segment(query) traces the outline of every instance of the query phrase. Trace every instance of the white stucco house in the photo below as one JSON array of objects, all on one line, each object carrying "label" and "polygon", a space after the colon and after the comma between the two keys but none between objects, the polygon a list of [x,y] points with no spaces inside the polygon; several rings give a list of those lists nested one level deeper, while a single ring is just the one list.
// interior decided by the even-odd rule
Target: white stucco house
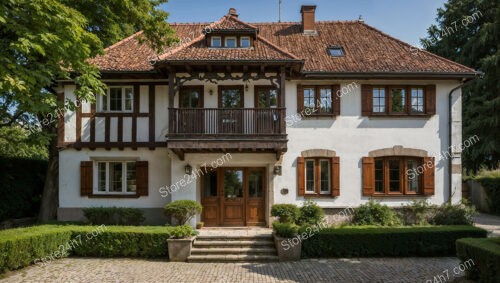
[{"label": "white stucco house", "polygon": [[[102,79],[109,87],[107,96],[97,97],[94,104],[82,101],[76,111],[66,111],[59,123],[60,168],[58,219],[63,220],[82,220],[82,208],[98,206],[134,207],[144,210],[148,223],[164,224],[163,205],[175,200],[188,199],[200,201],[205,209],[197,219],[205,222],[206,226],[270,225],[270,207],[277,203],[294,203],[300,205],[305,199],[314,199],[330,216],[342,209],[358,206],[373,198],[391,206],[400,206],[413,200],[425,199],[434,204],[461,200],[461,190],[461,84],[477,76],[474,70],[404,43],[360,21],[315,21],[316,6],[301,6],[302,22],[247,23],[240,20],[234,9],[214,23],[172,23],[181,42],[159,54],[139,42],[141,31],[105,49],[105,54],[92,60],[102,71]],[[74,82],[60,81],[59,99],[76,101]]]}]

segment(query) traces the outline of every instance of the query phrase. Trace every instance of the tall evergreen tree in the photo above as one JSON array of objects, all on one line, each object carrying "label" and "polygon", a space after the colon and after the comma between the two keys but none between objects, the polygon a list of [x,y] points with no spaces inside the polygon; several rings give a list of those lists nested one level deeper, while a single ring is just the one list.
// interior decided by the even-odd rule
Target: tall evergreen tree
[{"label": "tall evergreen tree", "polygon": [[466,140],[477,135],[479,142],[465,149],[463,155],[463,165],[468,172],[476,172],[482,167],[493,168],[498,167],[500,160],[500,48],[500,16],[499,1],[483,0],[449,0],[444,6],[437,11],[437,23],[429,28],[427,38],[421,40],[422,45],[431,52],[473,68],[484,73],[483,78],[478,78],[464,87],[462,91],[463,103],[463,139]]}]

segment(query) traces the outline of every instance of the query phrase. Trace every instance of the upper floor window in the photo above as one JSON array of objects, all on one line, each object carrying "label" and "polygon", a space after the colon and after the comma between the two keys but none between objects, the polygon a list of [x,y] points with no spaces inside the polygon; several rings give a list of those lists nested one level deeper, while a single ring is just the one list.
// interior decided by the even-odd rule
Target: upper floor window
[{"label": "upper floor window", "polygon": [[395,88],[391,88],[390,91],[390,100],[391,112],[394,113],[402,113],[406,112],[406,92],[405,88],[401,88],[397,87]]},{"label": "upper floor window", "polygon": [[424,114],[431,115],[435,114],[435,104],[436,102],[435,85],[423,86],[380,86],[362,85],[362,111],[364,116],[373,115],[420,115]]},{"label": "upper floor window", "polygon": [[250,37],[245,36],[240,38],[240,47],[245,48],[251,47],[250,46]]},{"label": "upper floor window", "polygon": [[415,113],[423,113],[424,111],[424,88],[412,88],[411,91],[411,111]]},{"label": "upper floor window", "polygon": [[385,88],[373,88],[373,112],[378,113],[384,113],[386,108],[385,101]]},{"label": "upper floor window", "polygon": [[134,94],[133,87],[130,86],[116,87],[113,86],[108,88],[107,95],[101,97],[101,111],[133,111],[133,104]]},{"label": "upper floor window", "polygon": [[137,186],[136,185],[136,162],[97,162],[97,193],[104,194],[108,193],[113,194],[113,193],[124,194],[135,194]]},{"label": "upper floor window", "polygon": [[211,47],[221,47],[222,45],[222,40],[220,36],[212,36],[211,39]]},{"label": "upper floor window", "polygon": [[228,48],[236,48],[237,46],[237,41],[236,37],[226,37],[225,40],[225,47]]},{"label": "upper floor window", "polygon": [[180,108],[202,108],[203,106],[203,86],[185,86],[181,88],[180,93],[180,102],[179,104]]},{"label": "upper floor window", "polygon": [[277,89],[273,87],[261,86],[255,86],[256,92],[256,99],[255,106],[258,108],[275,108],[279,107],[278,95],[278,91]]},{"label": "upper floor window", "polygon": [[305,115],[334,115],[334,103],[339,103],[339,101],[333,99],[334,92],[334,86],[305,86],[299,88],[299,113],[302,107],[302,109]]}]

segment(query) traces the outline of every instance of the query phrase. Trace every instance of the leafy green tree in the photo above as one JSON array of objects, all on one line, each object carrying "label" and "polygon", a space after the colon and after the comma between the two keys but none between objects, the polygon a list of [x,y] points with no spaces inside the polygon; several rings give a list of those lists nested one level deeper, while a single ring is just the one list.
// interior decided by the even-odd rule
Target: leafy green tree
[{"label": "leafy green tree", "polygon": [[9,157],[14,157],[45,160],[48,158],[48,154],[46,146],[46,135],[41,135],[37,132],[32,133],[18,126],[13,126],[11,127],[0,127],[0,156]]},{"label": "leafy green tree", "polygon": [[49,164],[39,220],[47,220],[55,217],[58,205],[58,152],[56,136],[56,123],[40,124],[48,113],[56,113],[57,109],[64,107],[75,108],[71,102],[58,105],[55,93],[55,79],[71,79],[78,85],[75,95],[82,100],[93,101],[96,94],[105,94],[105,85],[99,80],[100,74],[96,67],[87,60],[103,52],[103,46],[111,44],[139,30],[143,30],[142,41],[157,51],[176,40],[173,29],[166,22],[168,13],[157,8],[168,0],[112,0],[108,1],[76,0],[2,0],[0,4],[0,127],[11,127],[16,124],[21,127],[36,128],[51,138],[47,144],[49,151]]},{"label": "leafy green tree", "polygon": [[465,149],[463,157],[464,168],[468,171],[476,172],[482,167],[494,168],[498,166],[500,161],[500,61],[500,13],[498,1],[482,0],[449,0],[443,8],[438,9],[437,24],[429,27],[427,38],[421,40],[422,45],[431,52],[471,67],[484,73],[483,78],[478,78],[463,88],[463,139],[466,140],[476,135],[479,137],[479,142]]}]

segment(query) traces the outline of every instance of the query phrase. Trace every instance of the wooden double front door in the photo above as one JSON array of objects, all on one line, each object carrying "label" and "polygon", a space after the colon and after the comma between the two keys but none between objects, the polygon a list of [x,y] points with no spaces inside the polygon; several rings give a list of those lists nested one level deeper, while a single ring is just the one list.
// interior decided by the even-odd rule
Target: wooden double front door
[{"label": "wooden double front door", "polygon": [[202,219],[206,226],[256,226],[265,225],[265,216],[266,176],[266,172],[265,168],[228,168],[224,167],[215,169],[203,175],[201,185],[201,196],[203,208]]}]

